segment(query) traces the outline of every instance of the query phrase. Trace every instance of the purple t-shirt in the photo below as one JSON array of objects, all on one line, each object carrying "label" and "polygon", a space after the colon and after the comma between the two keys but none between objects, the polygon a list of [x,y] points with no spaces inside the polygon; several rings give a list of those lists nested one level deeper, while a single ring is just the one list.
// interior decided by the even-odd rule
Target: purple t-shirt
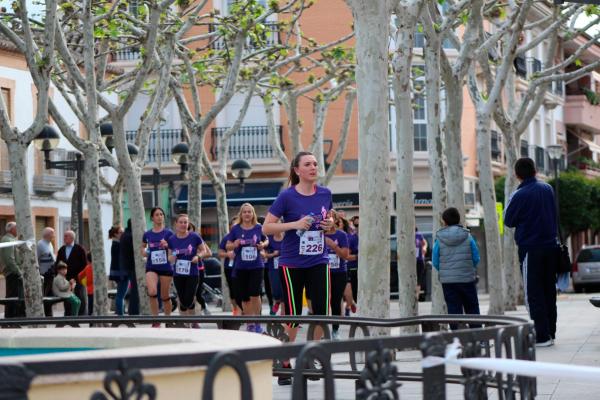
[{"label": "purple t-shirt", "polygon": [[229,241],[233,242],[238,239],[240,240],[240,246],[235,249],[235,254],[234,269],[253,269],[264,268],[264,261],[260,255],[260,251],[257,247],[258,243],[267,239],[265,235],[262,232],[262,227],[260,224],[256,224],[252,229],[243,229],[240,224],[236,224],[231,230],[229,234]]},{"label": "purple t-shirt", "polygon": [[[267,253],[272,253],[275,251],[280,251],[281,247],[281,241],[276,241],[272,235],[268,235],[269,244],[266,249]],[[279,264],[279,256],[273,257],[267,259],[264,266],[271,270],[277,269]]]},{"label": "purple t-shirt", "polygon": [[[224,236],[219,244],[218,248],[224,251],[227,251],[226,245],[228,240],[230,240],[230,232]],[[233,268],[233,261],[235,260],[230,260],[229,258],[225,258],[224,261],[224,266],[229,268]]]},{"label": "purple t-shirt", "polygon": [[415,235],[416,259],[420,261],[423,261],[424,257],[423,250],[423,245],[425,240],[423,235],[422,234],[417,232]]},{"label": "purple t-shirt", "polygon": [[297,221],[310,214],[314,219],[312,226],[300,238],[295,230],[286,231],[281,247],[279,265],[291,268],[306,268],[328,263],[328,256],[325,250],[324,235],[318,224],[327,216],[328,211],[332,209],[332,198],[331,191],[325,187],[317,186],[314,194],[306,196],[297,192],[294,185],[279,194],[269,211],[275,217],[282,218],[284,223]]},{"label": "purple t-shirt", "polygon": [[[353,255],[357,255],[358,257],[358,234],[354,233],[352,234],[348,234],[348,246],[350,250],[350,254]],[[358,268],[358,260],[355,260],[351,261],[347,261],[347,268],[353,270]]]},{"label": "purple t-shirt", "polygon": [[185,238],[179,238],[174,234],[167,240],[172,254],[176,256],[176,260],[174,266],[174,276],[198,276],[198,264],[191,261],[196,255],[198,251],[198,248],[203,242],[202,238],[195,232],[189,232]]},{"label": "purple t-shirt", "polygon": [[167,250],[160,247],[161,240],[168,240],[174,233],[168,229],[164,229],[158,233],[151,230],[146,231],[143,236],[143,243],[147,244],[147,251],[148,249],[146,268],[147,270],[172,271],[172,266],[169,264],[167,256]]},{"label": "purple t-shirt", "polygon": [[[329,259],[329,264],[330,272],[335,273],[344,273],[347,271],[346,266],[346,260],[341,259],[328,245],[327,248]],[[341,230],[337,230],[331,234],[326,234],[326,236],[335,242],[339,247],[344,248],[348,248],[348,241],[347,234]]]}]

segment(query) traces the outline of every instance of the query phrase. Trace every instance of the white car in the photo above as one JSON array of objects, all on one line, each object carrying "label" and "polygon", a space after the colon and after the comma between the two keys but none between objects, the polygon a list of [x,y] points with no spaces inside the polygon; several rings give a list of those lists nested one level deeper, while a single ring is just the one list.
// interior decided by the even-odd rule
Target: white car
[{"label": "white car", "polygon": [[573,264],[572,271],[572,279],[575,292],[579,293],[588,287],[594,285],[600,285],[600,245],[592,245],[588,246],[584,246],[577,255]]}]

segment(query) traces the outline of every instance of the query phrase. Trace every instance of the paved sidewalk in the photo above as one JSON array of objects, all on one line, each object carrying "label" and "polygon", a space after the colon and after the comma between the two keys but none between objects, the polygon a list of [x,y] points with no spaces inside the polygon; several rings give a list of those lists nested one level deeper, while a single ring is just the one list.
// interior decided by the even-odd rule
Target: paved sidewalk
[{"label": "paved sidewalk", "polygon": [[[536,356],[539,361],[600,367],[600,309],[591,305],[588,299],[593,295],[568,293],[558,296],[558,324],[556,345],[548,348],[536,348]],[[538,378],[538,400],[596,400],[600,398],[600,377],[597,383],[588,383],[548,378]],[[414,371],[420,369],[420,352],[403,352],[397,364],[400,371]],[[421,399],[422,388],[420,383],[404,382],[399,391],[400,399]],[[354,381],[335,381],[337,399],[354,399]],[[308,399],[323,399],[323,382],[308,382]],[[273,383],[273,399],[291,399],[291,387],[280,387],[274,378]],[[447,399],[463,399],[462,386],[456,385],[446,385]],[[523,306],[516,311],[506,313],[509,315],[527,318],[528,314]],[[488,308],[488,295],[480,295],[482,313],[486,313]],[[430,303],[419,303],[419,314],[427,314],[430,310]],[[341,357],[333,359],[334,364],[338,364],[339,368],[345,368],[348,360]],[[398,304],[393,300],[391,314],[398,315]],[[496,392],[489,390],[489,400],[498,398]],[[301,332],[298,337],[304,337],[306,332]],[[347,332],[343,332],[341,337],[347,337]]]}]

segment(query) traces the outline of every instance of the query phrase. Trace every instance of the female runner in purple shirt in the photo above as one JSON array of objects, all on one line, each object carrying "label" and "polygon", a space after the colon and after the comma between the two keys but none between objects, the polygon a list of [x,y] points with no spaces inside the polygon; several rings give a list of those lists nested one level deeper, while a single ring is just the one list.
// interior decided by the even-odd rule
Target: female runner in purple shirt
[{"label": "female runner in purple shirt", "polygon": [[[317,185],[318,176],[317,161],[311,152],[299,152],[290,165],[290,187],[280,193],[267,214],[263,228],[265,234],[272,235],[282,232],[286,233],[280,247],[279,267],[284,297],[286,315],[302,315],[302,295],[304,288],[312,303],[313,315],[327,315],[329,300],[329,288],[328,257],[325,248],[324,230],[331,230],[334,221],[327,215],[332,206],[332,196],[329,189]],[[295,341],[297,333],[297,324],[290,324],[287,332],[291,342]],[[320,339],[324,333],[318,326],[312,339]],[[280,379],[280,384],[290,384],[289,379],[284,382]],[[284,367],[290,366],[284,363]]]},{"label": "female runner in purple shirt", "polygon": [[[261,309],[260,295],[264,272],[264,263],[260,253],[268,244],[268,240],[262,231],[262,226],[258,224],[256,212],[251,204],[245,202],[240,208],[238,215],[239,224],[234,225],[229,234],[226,248],[235,252],[233,275],[236,294],[242,302],[242,315],[260,315]],[[247,331],[262,333],[261,325],[248,323]]]},{"label": "female runner in purple shirt", "polygon": [[169,253],[169,260],[172,264],[174,269],[174,282],[178,295],[180,307],[180,315],[194,315],[195,301],[195,296],[199,280],[199,274],[198,265],[203,257],[211,253],[207,250],[203,240],[196,232],[188,231],[189,222],[187,214],[178,214],[175,225],[176,232],[168,239]]},{"label": "female runner in purple shirt", "polygon": [[[159,207],[153,207],[150,213],[153,227],[144,233],[141,249],[142,256],[147,258],[146,265],[146,279],[148,294],[150,301],[150,306],[152,315],[157,316],[159,312],[157,287],[160,279],[160,293],[164,306],[164,311],[165,315],[170,315],[172,308],[170,297],[170,289],[173,272],[171,264],[169,264],[167,256],[167,239],[174,234],[171,230],[165,228],[164,220],[165,216],[164,211]],[[160,327],[160,323],[154,323],[152,327]]]},{"label": "female runner in purple shirt", "polygon": [[[349,255],[348,238],[346,232],[339,228],[342,218],[332,209],[331,214],[335,222],[335,226],[330,230],[325,232],[325,239],[329,257],[329,266],[331,286],[331,312],[333,316],[341,316],[341,308],[344,290],[347,283],[347,268],[346,263]],[[332,339],[338,339],[339,324],[333,324]]]}]

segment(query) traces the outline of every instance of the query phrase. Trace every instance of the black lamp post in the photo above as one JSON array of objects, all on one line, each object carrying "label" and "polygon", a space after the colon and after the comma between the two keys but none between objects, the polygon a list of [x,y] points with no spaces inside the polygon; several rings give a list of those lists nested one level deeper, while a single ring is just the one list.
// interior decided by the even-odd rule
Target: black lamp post
[{"label": "black lamp post", "polygon": [[[84,237],[83,220],[83,204],[82,181],[82,173],[85,161],[82,157],[82,153],[76,153],[76,160],[50,161],[50,152],[55,149],[58,145],[60,138],[58,131],[50,125],[45,125],[41,132],[37,136],[34,140],[34,145],[40,150],[44,152],[44,156],[45,168],[49,170],[52,169],[60,170],[75,171],[76,175],[77,208],[78,222],[78,240],[81,245]],[[100,125],[101,137],[110,152],[114,148],[112,135],[113,135],[112,125],[109,123],[104,123]],[[131,158],[138,154],[138,150],[136,146],[132,144],[128,144],[128,152]],[[99,159],[99,166],[103,167],[111,165],[104,159]]]},{"label": "black lamp post", "polygon": [[154,206],[158,206],[158,188],[161,183],[169,183],[178,180],[184,180],[186,171],[187,172],[189,147],[187,143],[181,142],[174,146],[171,151],[173,161],[180,166],[180,173],[177,175],[161,175],[159,168],[153,168],[153,173],[151,177],[151,182],[154,189]]},{"label": "black lamp post", "polygon": [[328,158],[331,153],[333,144],[333,140],[331,139],[324,139],[323,142],[323,151],[324,167],[326,171],[330,168],[330,163],[328,162]]},{"label": "black lamp post", "polygon": [[241,190],[243,193],[245,187],[244,180],[250,176],[252,172],[252,168],[251,164],[247,161],[242,159],[238,159],[233,162],[231,166],[231,173],[234,178],[239,179],[240,183]]},{"label": "black lamp post", "polygon": [[[559,190],[558,167],[558,163],[563,154],[563,147],[557,144],[555,145],[551,145],[547,146],[548,156],[552,160],[553,164],[555,184],[554,190],[555,192],[555,203],[557,219],[559,216]],[[560,226],[558,226],[559,234],[560,237]]]}]

